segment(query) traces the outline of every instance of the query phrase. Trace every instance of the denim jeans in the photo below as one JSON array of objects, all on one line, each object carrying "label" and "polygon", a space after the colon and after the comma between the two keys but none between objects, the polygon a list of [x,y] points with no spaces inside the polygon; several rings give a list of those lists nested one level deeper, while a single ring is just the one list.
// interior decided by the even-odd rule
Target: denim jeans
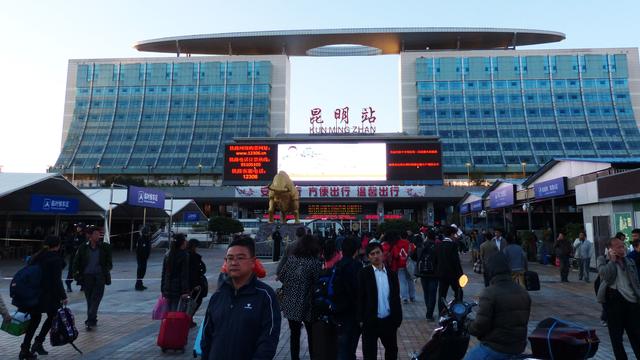
[{"label": "denim jeans", "polygon": [[483,344],[478,344],[469,351],[467,353],[464,360],[505,360],[517,358],[517,355],[502,353],[493,350],[487,346]]},{"label": "denim jeans", "polygon": [[356,352],[358,345],[360,334],[360,328],[356,318],[350,318],[342,321],[340,326],[337,329],[337,343],[338,347],[337,360],[356,360]]},{"label": "denim jeans", "polygon": [[589,281],[589,274],[590,262],[591,258],[587,258],[585,259],[579,259],[579,271],[580,269],[579,275],[579,279],[582,280]]},{"label": "denim jeans", "polygon": [[399,268],[397,274],[398,274],[400,290],[400,296],[403,301],[411,299],[411,300],[415,300],[416,294],[415,288],[415,284],[411,276],[406,268]]},{"label": "denim jeans", "polygon": [[438,278],[434,277],[421,277],[420,279],[421,281],[426,309],[426,315],[429,317],[433,317],[435,307],[437,300]]}]

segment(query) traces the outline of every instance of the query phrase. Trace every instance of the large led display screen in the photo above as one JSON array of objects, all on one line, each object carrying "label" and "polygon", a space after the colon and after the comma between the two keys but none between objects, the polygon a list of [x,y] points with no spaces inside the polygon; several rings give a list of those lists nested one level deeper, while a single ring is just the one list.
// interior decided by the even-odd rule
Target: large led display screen
[{"label": "large led display screen", "polygon": [[242,143],[225,145],[224,182],[228,184],[269,184],[277,172],[283,170],[297,183],[349,183],[353,184],[389,182],[399,184],[408,182],[424,184],[442,184],[441,148],[439,142],[398,141],[384,142],[372,141],[368,142],[304,142],[268,143]]},{"label": "large led display screen", "polygon": [[313,182],[340,181],[387,181],[386,150],[386,144],[382,143],[287,143],[278,145],[278,156],[277,169],[285,171],[293,181]]},{"label": "large led display screen", "polygon": [[224,180],[227,182],[234,182],[238,183],[249,182],[270,182],[276,174],[276,158],[277,146],[273,144],[231,144],[225,146]]},{"label": "large led display screen", "polygon": [[424,142],[422,143],[390,143],[386,144],[387,150],[386,154],[387,174],[387,180],[394,181],[412,180],[429,181],[442,181],[442,174],[441,153],[440,144],[435,142],[429,143]]}]

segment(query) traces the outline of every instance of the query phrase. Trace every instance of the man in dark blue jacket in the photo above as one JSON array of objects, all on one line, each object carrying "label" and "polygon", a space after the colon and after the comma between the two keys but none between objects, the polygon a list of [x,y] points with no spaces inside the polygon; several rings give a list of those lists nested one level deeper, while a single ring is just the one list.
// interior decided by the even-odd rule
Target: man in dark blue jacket
[{"label": "man in dark blue jacket", "polygon": [[201,343],[202,353],[202,359],[209,360],[240,359],[271,359],[275,356],[280,334],[281,318],[280,310],[274,290],[256,278],[253,272],[255,261],[255,245],[252,239],[244,236],[233,240],[229,245],[225,259],[229,277],[212,296],[205,316],[203,334]]}]

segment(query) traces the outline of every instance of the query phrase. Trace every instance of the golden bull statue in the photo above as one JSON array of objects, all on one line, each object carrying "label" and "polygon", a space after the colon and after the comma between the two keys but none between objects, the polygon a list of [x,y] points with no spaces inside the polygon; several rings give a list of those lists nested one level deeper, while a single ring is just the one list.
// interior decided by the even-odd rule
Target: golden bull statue
[{"label": "golden bull statue", "polygon": [[269,207],[268,211],[269,215],[269,223],[274,223],[274,215],[277,208],[281,213],[281,222],[286,224],[286,214],[292,214],[295,218],[295,223],[300,223],[299,218],[299,193],[293,182],[290,178],[287,173],[283,171],[279,171],[275,176],[272,182],[268,187],[269,191]]}]

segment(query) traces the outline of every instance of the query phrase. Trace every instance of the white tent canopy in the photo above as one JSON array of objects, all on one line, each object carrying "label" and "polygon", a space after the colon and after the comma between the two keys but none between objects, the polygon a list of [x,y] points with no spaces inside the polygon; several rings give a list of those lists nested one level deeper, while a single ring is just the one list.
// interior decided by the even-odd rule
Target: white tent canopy
[{"label": "white tent canopy", "polygon": [[75,216],[103,216],[104,213],[98,204],[78,189],[61,175],[52,173],[41,174],[35,173],[0,173],[0,213],[25,214],[32,214],[30,210],[31,199],[32,195],[64,196],[78,200],[78,212],[70,215]]},{"label": "white tent canopy", "polygon": [[202,210],[193,199],[173,199],[173,207],[171,204],[172,199],[167,199],[169,200],[165,200],[165,209],[170,210],[172,209],[171,214],[172,218],[177,222],[181,222],[181,216],[186,212],[197,212],[200,219],[206,219],[206,217]]},{"label": "white tent canopy", "polygon": [[[113,196],[112,194],[112,190],[107,188],[108,189],[86,189],[80,190],[86,195],[98,204],[105,211],[109,211],[109,205],[110,201],[114,212],[114,217],[119,217],[124,214],[120,214],[125,210],[120,210],[118,215],[115,214],[115,210],[119,208],[123,209],[126,207],[131,208],[126,212],[129,213],[136,212],[130,209],[139,209],[137,212],[142,211],[142,207],[127,205],[127,189],[123,189],[119,188],[113,189]],[[195,202],[193,199],[167,199],[165,197],[164,209],[151,208],[147,208],[147,217],[165,218],[171,215],[171,213],[176,214]]]}]

